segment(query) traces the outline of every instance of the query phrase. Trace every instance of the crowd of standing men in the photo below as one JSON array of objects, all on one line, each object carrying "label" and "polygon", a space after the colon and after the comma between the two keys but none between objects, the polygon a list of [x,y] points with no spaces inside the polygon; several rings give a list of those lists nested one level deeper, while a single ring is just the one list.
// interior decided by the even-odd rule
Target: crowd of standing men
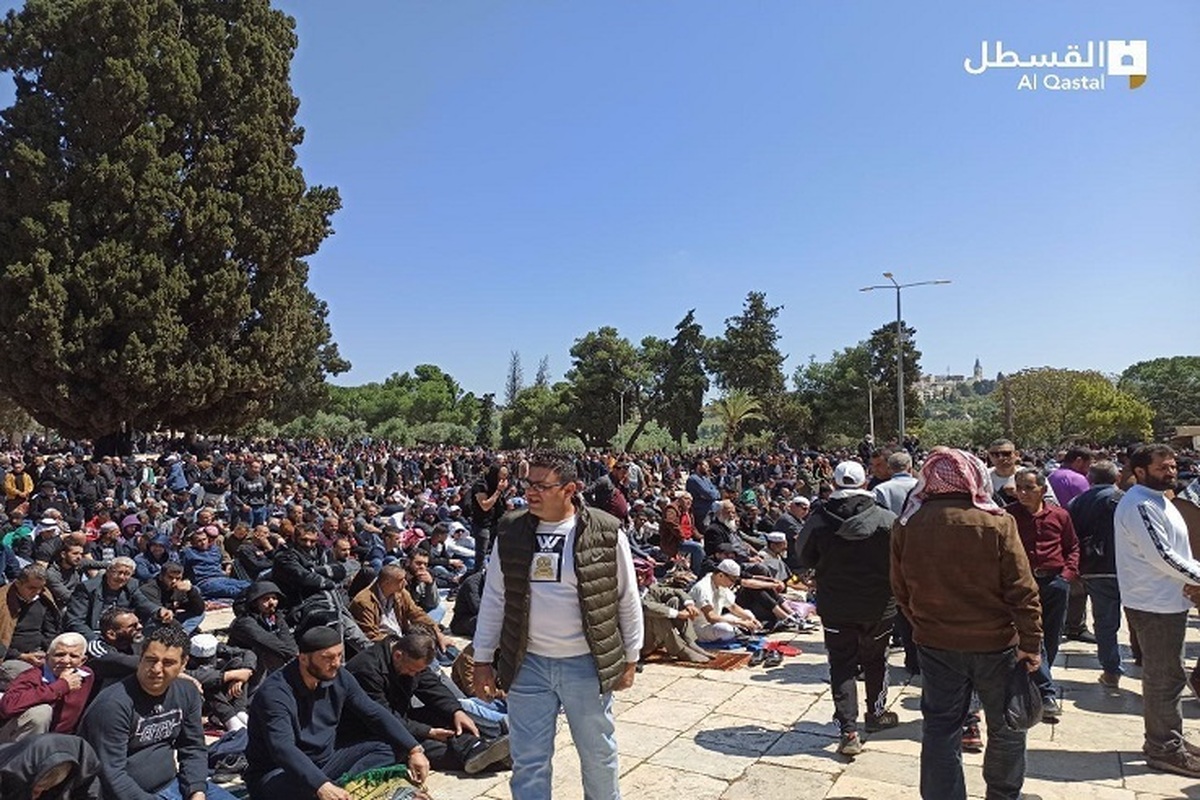
[{"label": "crowd of standing men", "polygon": [[[1200,758],[1182,731],[1183,637],[1200,574],[1188,534],[1199,536],[1200,497],[1194,475],[1181,479],[1173,450],[1156,444],[1120,453],[1120,465],[1089,449],[1022,455],[1011,441],[997,440],[982,454],[947,449],[877,448],[867,440],[854,452],[795,451],[782,441],[771,453],[708,454],[683,461],[661,452],[638,456],[495,453],[476,448],[393,449],[379,444],[151,442],[139,458],[92,458],[85,447],[50,448],[30,440],[0,456],[5,508],[0,531],[0,726],[0,779],[59,787],[60,796],[222,798],[225,790],[211,783],[204,729],[243,743],[232,761],[254,797],[305,796],[341,800],[343,777],[400,762],[418,784],[431,769],[474,772],[511,766],[514,797],[549,798],[556,711],[566,711],[588,798],[620,798],[612,694],[633,684],[639,661],[660,647],[680,660],[706,661],[715,645],[755,644],[763,633],[812,629],[810,598],[823,626],[841,754],[859,754],[866,734],[898,724],[887,704],[886,657],[893,641],[905,647],[905,666],[922,674],[922,797],[965,798],[960,753],[983,745],[980,711],[988,733],[983,772],[992,798],[1018,798],[1024,775],[1025,733],[1005,724],[1005,684],[1014,667],[1030,671],[1048,722],[1064,713],[1052,670],[1061,636],[1096,641],[1101,683],[1118,692],[1125,671],[1116,638],[1124,608],[1142,673],[1148,764],[1200,779]],[[208,605],[232,603],[237,616],[224,641],[199,630]],[[450,634],[473,639],[473,653],[458,653]],[[468,677],[451,683],[437,667],[451,664]],[[861,725],[857,678],[866,680]],[[1090,599],[1095,634],[1083,625]]]}]

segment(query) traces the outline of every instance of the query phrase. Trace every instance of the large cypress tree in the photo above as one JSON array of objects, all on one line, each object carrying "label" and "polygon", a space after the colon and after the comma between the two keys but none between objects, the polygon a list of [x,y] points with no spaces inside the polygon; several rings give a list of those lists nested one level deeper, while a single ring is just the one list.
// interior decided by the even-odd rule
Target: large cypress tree
[{"label": "large cypress tree", "polygon": [[287,407],[294,412],[320,394],[325,373],[348,369],[331,340],[325,305],[308,289],[305,260],[332,231],[329,221],[341,203],[335,188],[307,187],[295,155],[304,133],[294,122],[299,102],[290,89],[290,63],[297,44],[293,20],[263,0],[29,0],[20,12],[8,12],[0,37],[0,69],[13,74],[16,102],[0,115],[0,379],[6,391],[39,421],[74,437],[104,437],[135,428],[228,429]]}]

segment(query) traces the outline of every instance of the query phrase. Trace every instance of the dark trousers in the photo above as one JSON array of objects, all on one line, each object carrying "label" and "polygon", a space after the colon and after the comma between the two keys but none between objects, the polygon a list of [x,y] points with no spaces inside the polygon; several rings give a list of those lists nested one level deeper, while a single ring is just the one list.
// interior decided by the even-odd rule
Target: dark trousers
[{"label": "dark trousers", "polygon": [[877,715],[884,710],[887,696],[887,670],[886,657],[894,622],[894,616],[872,623],[843,623],[824,621],[823,626],[835,709],[834,718],[844,731],[856,731],[858,716],[856,675],[861,667],[864,674],[867,699],[867,713]]},{"label": "dark trousers", "polygon": [[921,707],[923,718],[920,772],[920,792],[923,800],[964,800],[967,796],[962,764],[962,723],[971,700],[972,689],[977,692],[986,716],[988,735],[983,766],[987,800],[1019,800],[1025,774],[1026,732],[1009,730],[1004,723],[1005,691],[1007,680],[1015,664],[1015,647],[992,653],[971,653],[919,647],[922,675]]},{"label": "dark trousers", "polygon": [[1086,630],[1086,608],[1089,597],[1084,580],[1077,576],[1070,584],[1070,591],[1064,628],[1067,636],[1078,636]]},{"label": "dark trousers", "polygon": [[904,661],[905,668],[910,672],[915,674],[919,672],[919,658],[916,644],[913,640],[913,630],[911,624],[903,612],[898,610],[895,618],[895,632],[905,652]]},{"label": "dark trousers", "polygon": [[474,532],[473,536],[475,544],[475,554],[471,572],[476,572],[482,570],[486,565],[488,556],[491,550],[492,534],[490,527],[482,527]]},{"label": "dark trousers", "polygon": [[1181,699],[1186,685],[1186,676],[1183,664],[1183,649],[1188,613],[1153,613],[1126,608],[1127,618],[1138,635],[1143,659],[1142,685],[1145,740],[1142,752],[1150,756],[1169,755],[1183,751],[1183,725]]},{"label": "dark trousers", "polygon": [[[396,758],[390,745],[379,741],[365,741],[337,747],[332,756],[326,763],[317,765],[331,781],[335,782],[344,775],[355,775],[366,770],[396,764]],[[286,773],[281,767],[257,777],[246,776],[251,800],[277,800],[282,797],[291,800],[304,800],[315,797],[315,793],[301,778]]]},{"label": "dark trousers", "polygon": [[1064,624],[1071,585],[1060,575],[1036,579],[1042,607],[1043,633],[1042,661],[1041,666],[1035,676],[1035,681],[1044,697],[1055,696],[1055,690],[1052,684],[1051,668],[1057,656]]}]

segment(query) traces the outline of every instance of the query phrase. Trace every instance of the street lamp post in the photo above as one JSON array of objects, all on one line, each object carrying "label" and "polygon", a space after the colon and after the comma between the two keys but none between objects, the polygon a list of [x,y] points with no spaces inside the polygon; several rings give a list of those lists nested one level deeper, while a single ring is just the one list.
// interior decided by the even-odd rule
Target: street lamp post
[{"label": "street lamp post", "polygon": [[865,286],[859,291],[866,292],[878,289],[894,289],[896,293],[896,358],[897,380],[898,432],[899,443],[903,446],[905,431],[904,378],[902,357],[903,351],[903,340],[901,298],[901,289],[926,285],[939,285],[952,283],[947,279],[942,279],[901,284],[897,282],[891,272],[884,272],[882,276],[889,280],[890,284]]}]

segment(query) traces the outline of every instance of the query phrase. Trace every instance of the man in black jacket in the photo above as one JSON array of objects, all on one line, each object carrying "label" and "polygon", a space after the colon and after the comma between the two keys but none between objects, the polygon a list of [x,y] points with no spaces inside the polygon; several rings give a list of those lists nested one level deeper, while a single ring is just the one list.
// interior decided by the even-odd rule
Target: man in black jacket
[{"label": "man in black jacket", "polygon": [[245,613],[239,614],[230,627],[228,640],[230,644],[253,651],[257,659],[258,669],[254,678],[256,682],[278,669],[297,655],[297,645],[290,627],[279,609],[281,593],[277,585],[269,581],[258,581],[249,588],[245,603]]},{"label": "man in black jacket", "polygon": [[166,561],[156,578],[140,585],[139,591],[149,602],[172,611],[174,621],[182,625],[190,635],[197,631],[205,616],[205,601],[199,589],[183,577],[184,567],[176,561]]},{"label": "man in black jacket", "polygon": [[1109,689],[1117,689],[1123,671],[1117,637],[1121,621],[1121,599],[1116,574],[1114,545],[1115,527],[1114,518],[1116,507],[1124,493],[1116,485],[1120,475],[1119,467],[1111,461],[1101,460],[1090,464],[1088,475],[1091,488],[1074,498],[1067,508],[1079,540],[1080,556],[1079,572],[1092,603],[1098,656],[1103,672],[1098,681]]},{"label": "man in black jacket", "polygon": [[64,629],[80,633],[90,641],[99,637],[101,614],[109,607],[120,606],[133,610],[144,624],[154,620],[165,623],[173,619],[172,612],[154,603],[138,591],[139,584],[132,578],[135,567],[134,560],[126,557],[118,557],[112,561],[105,573],[82,583],[74,592],[64,618]]},{"label": "man in black jacket", "polygon": [[[402,637],[388,636],[348,662],[347,669],[372,699],[389,709],[422,744],[433,768],[440,770],[462,770],[472,775],[507,758],[509,753],[507,735],[488,741],[483,740],[474,721],[463,709],[457,698],[434,671],[427,669],[435,657],[434,638],[422,633],[411,633]],[[413,698],[419,701],[419,707],[413,708]],[[355,730],[352,722],[345,729]]]},{"label": "man in black jacket", "polygon": [[867,695],[866,730],[872,732],[898,725],[897,713],[886,710],[887,688],[887,650],[897,609],[890,584],[890,533],[896,514],[875,504],[873,494],[865,489],[867,480],[863,465],[850,461],[839,463],[833,474],[834,493],[808,519],[803,534],[807,538],[801,554],[802,566],[814,569],[817,588],[817,608],[823,624],[835,710],[834,718],[841,726],[840,754],[855,755],[861,752],[858,725],[856,674],[861,669],[864,674]]}]

